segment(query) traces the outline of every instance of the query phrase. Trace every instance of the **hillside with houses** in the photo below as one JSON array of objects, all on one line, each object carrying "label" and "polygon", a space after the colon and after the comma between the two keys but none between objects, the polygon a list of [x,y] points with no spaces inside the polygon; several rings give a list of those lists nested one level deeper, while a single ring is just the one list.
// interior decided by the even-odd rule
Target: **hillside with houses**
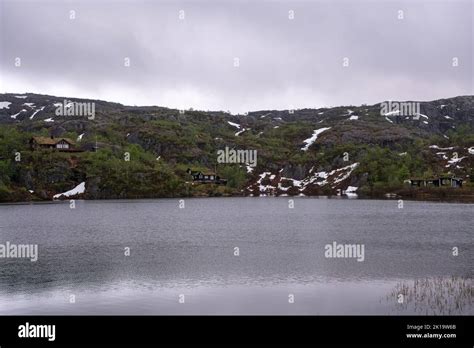
[{"label": "hillside with houses", "polygon": [[[145,107],[127,106],[110,102],[33,94],[0,94],[0,202],[29,201],[71,197],[90,199],[210,196],[295,196],[398,197],[474,201],[474,96],[464,96],[419,103],[419,110],[407,117],[400,111],[383,110],[385,104],[292,110],[265,110],[236,115],[221,111],[179,110],[153,106]],[[217,151],[224,148],[255,151],[258,157],[254,166],[244,162],[222,163],[217,162]],[[59,105],[65,108],[80,103],[94,103],[94,117],[57,112]]]}]

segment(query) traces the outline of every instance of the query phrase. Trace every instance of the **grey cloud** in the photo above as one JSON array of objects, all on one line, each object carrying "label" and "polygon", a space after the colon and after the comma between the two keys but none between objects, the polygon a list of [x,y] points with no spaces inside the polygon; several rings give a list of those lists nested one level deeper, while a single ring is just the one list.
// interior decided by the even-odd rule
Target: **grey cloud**
[{"label": "grey cloud", "polygon": [[[308,107],[370,103],[386,100],[427,100],[473,93],[473,6],[471,1],[239,1],[222,2],[205,0],[173,2],[129,1],[21,1],[1,0],[0,72],[2,79],[1,92],[31,92],[104,99],[131,104],[225,110],[236,112],[269,108]],[[19,69],[13,65],[15,57],[21,57],[22,65]],[[459,58],[459,65],[456,69],[450,65],[454,56]],[[123,67],[124,57],[131,58],[131,68]],[[349,57],[349,68],[342,67],[343,57]],[[69,20],[69,10],[76,10],[76,19]],[[185,21],[178,18],[179,10],[185,10]],[[288,20],[288,10],[295,12],[294,20]],[[240,66],[235,68],[232,61],[239,57]],[[404,20],[397,19],[399,9],[403,11]]]}]

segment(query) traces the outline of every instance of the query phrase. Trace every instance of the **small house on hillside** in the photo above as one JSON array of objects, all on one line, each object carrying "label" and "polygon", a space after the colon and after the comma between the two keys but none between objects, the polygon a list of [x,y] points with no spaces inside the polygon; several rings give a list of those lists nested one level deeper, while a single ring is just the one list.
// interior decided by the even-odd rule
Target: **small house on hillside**
[{"label": "small house on hillside", "polygon": [[56,138],[52,137],[33,137],[30,141],[30,145],[32,150],[43,149],[55,149],[60,151],[75,152],[79,152],[83,150],[74,149],[75,143],[71,139],[67,138]]},{"label": "small house on hillside", "polygon": [[214,173],[210,172],[206,173],[199,171],[192,171],[192,170],[188,168],[187,173],[191,175],[193,179],[193,182],[200,183],[220,184],[225,185],[227,184],[227,179],[221,178],[217,175]]},{"label": "small house on hillside", "polygon": [[439,178],[429,179],[410,179],[409,182],[412,187],[451,187],[458,188],[462,187],[463,180],[459,178],[451,177],[437,177]]}]

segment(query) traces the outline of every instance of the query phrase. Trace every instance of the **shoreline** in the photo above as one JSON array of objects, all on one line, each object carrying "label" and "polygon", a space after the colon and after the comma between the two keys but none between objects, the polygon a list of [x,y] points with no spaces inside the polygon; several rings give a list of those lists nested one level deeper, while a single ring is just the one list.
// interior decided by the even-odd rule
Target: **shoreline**
[{"label": "shoreline", "polygon": [[106,198],[87,198],[78,196],[74,197],[69,197],[64,199],[44,200],[14,201],[4,201],[0,202],[0,206],[11,205],[49,204],[60,204],[69,202],[71,200],[79,201],[102,202],[106,202],[110,201],[119,202],[151,200],[169,200],[192,199],[197,199],[216,198],[220,199],[231,198],[248,198],[259,199],[274,198],[289,199],[300,198],[323,199],[350,200],[367,201],[379,200],[384,201],[389,200],[394,201],[401,200],[413,202],[439,203],[458,204],[474,204],[474,196],[467,196],[467,198],[461,198],[457,196],[453,197],[440,197],[421,195],[423,197],[401,196],[391,196],[391,197],[375,195],[359,195],[356,197],[352,196],[340,195],[264,195],[257,196],[253,195],[223,195],[211,196],[197,195],[195,196],[156,197],[114,198],[116,197]]}]

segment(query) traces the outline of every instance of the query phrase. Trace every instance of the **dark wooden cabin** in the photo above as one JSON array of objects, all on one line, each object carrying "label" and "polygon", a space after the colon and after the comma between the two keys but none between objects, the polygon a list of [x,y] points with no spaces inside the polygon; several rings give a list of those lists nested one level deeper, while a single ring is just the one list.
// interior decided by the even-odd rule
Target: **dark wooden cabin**
[{"label": "dark wooden cabin", "polygon": [[459,178],[451,177],[437,177],[439,178],[429,179],[410,179],[410,183],[412,187],[451,187],[458,188],[462,187],[463,180]]},{"label": "dark wooden cabin", "polygon": [[43,137],[33,137],[30,141],[30,146],[32,150],[45,149],[55,149],[59,151],[68,152],[81,152],[82,150],[75,148],[75,143],[71,139],[67,138]]},{"label": "dark wooden cabin", "polygon": [[193,179],[193,182],[198,183],[218,184],[226,185],[227,183],[227,179],[221,178],[217,174],[210,172],[192,171],[189,167],[186,172],[191,175]]}]

